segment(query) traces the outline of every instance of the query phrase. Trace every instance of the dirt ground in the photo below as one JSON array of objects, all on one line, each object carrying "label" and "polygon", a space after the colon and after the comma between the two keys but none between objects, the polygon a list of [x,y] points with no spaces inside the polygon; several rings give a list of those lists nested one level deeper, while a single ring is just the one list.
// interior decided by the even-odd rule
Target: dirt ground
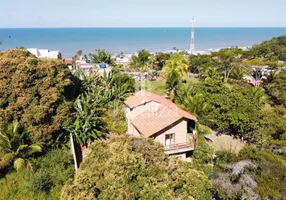
[{"label": "dirt ground", "polygon": [[207,142],[215,151],[219,150],[223,150],[232,151],[233,153],[237,153],[246,146],[246,144],[242,142],[238,139],[233,138],[232,136],[225,135],[221,135],[219,136],[212,136],[206,137],[210,140],[207,140]]}]

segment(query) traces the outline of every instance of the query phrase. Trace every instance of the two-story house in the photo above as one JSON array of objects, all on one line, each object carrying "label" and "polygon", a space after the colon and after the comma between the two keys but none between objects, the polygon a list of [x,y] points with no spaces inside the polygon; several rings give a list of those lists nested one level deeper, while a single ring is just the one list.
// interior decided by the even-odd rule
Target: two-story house
[{"label": "two-story house", "polygon": [[128,134],[153,138],[164,146],[167,154],[180,157],[184,160],[189,157],[191,157],[194,149],[194,140],[196,116],[183,110],[171,101],[158,95],[148,92],[142,90],[127,98],[125,102],[125,111],[128,122]]}]

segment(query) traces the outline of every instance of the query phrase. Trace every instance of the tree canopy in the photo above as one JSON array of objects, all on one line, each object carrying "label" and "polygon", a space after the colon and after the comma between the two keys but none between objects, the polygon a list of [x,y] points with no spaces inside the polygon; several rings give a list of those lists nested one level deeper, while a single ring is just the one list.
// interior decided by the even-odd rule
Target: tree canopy
[{"label": "tree canopy", "polygon": [[158,143],[151,139],[137,138],[126,136],[111,137],[110,141],[95,141],[91,147],[91,152],[86,158],[75,176],[74,182],[66,185],[62,191],[62,199],[154,199],[192,199],[203,200],[211,198],[210,190],[211,186],[206,176],[201,172],[190,168],[189,163],[184,163],[176,159],[170,159],[165,155],[163,147]]},{"label": "tree canopy", "polygon": [[189,61],[185,58],[183,54],[179,53],[176,54],[175,54],[168,60],[167,60],[165,65],[163,69],[163,71],[165,75],[165,77],[167,77],[173,72],[171,71],[176,71],[180,78],[182,78],[186,76],[188,71],[189,63]]},{"label": "tree canopy", "polygon": [[285,108],[286,106],[286,70],[284,69],[279,73],[277,74],[272,82],[268,84],[266,84],[267,89],[269,90],[270,94],[273,98],[273,99],[277,104],[284,105]]},{"label": "tree canopy", "polygon": [[279,60],[286,61],[286,35],[284,36],[278,37],[268,41],[262,42],[261,44],[255,45],[248,51],[244,53],[249,57],[252,58],[261,58],[267,61],[274,61]]},{"label": "tree canopy", "polygon": [[147,50],[143,49],[143,50],[138,51],[138,55],[133,55],[131,58],[130,65],[129,63],[130,67],[137,69],[143,70],[147,70],[149,66],[149,60],[151,55]]},{"label": "tree canopy", "polygon": [[5,52],[0,52],[0,121],[7,123],[14,121],[18,121],[25,126],[29,137],[33,141],[43,141],[47,142],[58,135],[62,130],[63,125],[68,122],[71,118],[72,100],[76,97],[72,80],[73,78],[71,73],[67,66],[60,60],[48,59],[38,59],[26,50],[18,49],[12,49]]}]

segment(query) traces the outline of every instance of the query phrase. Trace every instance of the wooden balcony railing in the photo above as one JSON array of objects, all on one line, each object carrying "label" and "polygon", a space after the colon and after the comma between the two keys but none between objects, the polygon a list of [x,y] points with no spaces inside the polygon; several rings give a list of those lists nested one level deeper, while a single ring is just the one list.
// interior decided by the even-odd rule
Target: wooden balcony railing
[{"label": "wooden balcony railing", "polygon": [[181,149],[188,148],[193,148],[194,146],[194,144],[190,142],[186,142],[184,143],[179,143],[166,146],[165,145],[165,149],[166,151],[171,150]]}]

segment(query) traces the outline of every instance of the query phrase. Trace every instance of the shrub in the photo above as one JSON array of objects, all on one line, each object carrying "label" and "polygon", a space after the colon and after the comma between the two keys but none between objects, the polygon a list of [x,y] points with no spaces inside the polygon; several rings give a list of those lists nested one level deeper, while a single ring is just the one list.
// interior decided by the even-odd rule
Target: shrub
[{"label": "shrub", "polygon": [[14,199],[23,200],[28,200],[33,199],[44,200],[49,199],[51,200],[60,199],[60,192],[63,185],[68,179],[72,179],[74,170],[71,156],[69,152],[61,150],[53,150],[45,155],[39,158],[34,160],[34,165],[30,166],[31,170],[22,169],[17,172],[13,172],[5,176],[5,178],[0,179],[0,192],[1,190],[0,200]]},{"label": "shrub", "polygon": [[194,156],[194,162],[197,162],[203,164],[207,164],[212,163],[213,159],[214,153],[213,149],[207,144],[204,137],[203,136],[199,136],[196,143],[195,147]]},{"label": "shrub", "polygon": [[286,195],[286,159],[283,155],[277,155],[268,150],[264,149],[259,150],[259,149],[252,147],[246,147],[241,151],[236,159],[233,159],[239,161],[230,165],[222,164],[215,167],[220,168],[215,179],[213,181],[213,185],[217,193],[221,199],[236,199],[234,198],[243,199],[270,199],[277,200],[284,199]]},{"label": "shrub", "polygon": [[258,183],[257,191],[263,199],[283,199],[286,195],[286,163],[285,165],[286,160],[282,157],[271,152],[267,150],[260,151],[256,149],[252,148],[245,148],[240,154],[240,158],[248,158],[254,161],[259,166],[257,170],[254,174],[255,179]]},{"label": "shrub", "polygon": [[190,168],[176,159],[170,159],[165,155],[163,147],[158,143],[151,139],[141,138],[133,138],[126,135],[122,136],[112,136],[110,141],[95,141],[91,146],[91,152],[82,163],[75,177],[74,182],[66,185],[62,191],[62,199],[194,199],[211,199],[210,190],[211,186],[205,175],[201,172]]},{"label": "shrub", "polygon": [[215,153],[216,157],[215,161],[216,165],[231,163],[235,161],[236,159],[236,154],[230,151],[224,150],[220,150],[222,151],[218,151]]}]

